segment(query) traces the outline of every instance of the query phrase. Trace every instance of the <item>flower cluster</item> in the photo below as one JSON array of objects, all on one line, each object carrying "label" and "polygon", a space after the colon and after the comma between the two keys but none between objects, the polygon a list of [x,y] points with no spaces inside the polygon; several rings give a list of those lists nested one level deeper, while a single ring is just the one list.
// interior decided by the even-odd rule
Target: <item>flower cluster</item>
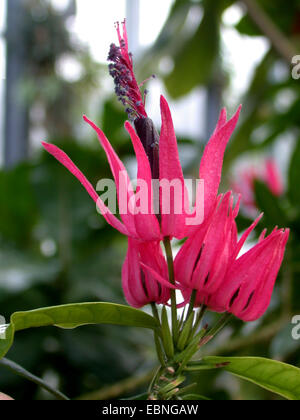
[{"label": "flower cluster", "polygon": [[[130,108],[128,112],[135,117],[134,126],[129,122],[125,122],[125,128],[130,136],[137,160],[138,177],[148,185],[149,204],[148,211],[143,213],[132,211],[122,213],[119,220],[106,206],[87,179],[65,153],[53,144],[43,143],[45,149],[67,168],[82,184],[95,202],[108,223],[128,238],[128,251],[122,273],[122,284],[127,301],[132,306],[138,308],[150,303],[167,304],[173,290],[180,290],[186,304],[194,293],[196,306],[204,305],[213,311],[231,313],[245,321],[253,321],[262,316],[269,306],[276,278],[282,262],[290,230],[276,228],[268,237],[264,230],[258,243],[247,252],[240,256],[243,245],[260,220],[261,214],[238,240],[236,220],[239,210],[240,198],[235,206],[232,193],[218,194],[225,150],[238,121],[241,107],[229,121],[225,110],[222,110],[217,126],[203,153],[199,170],[199,177],[204,183],[204,222],[193,227],[186,223],[188,213],[185,206],[178,213],[175,198],[170,196],[168,214],[162,211],[163,196],[154,197],[153,180],[156,173],[159,180],[180,181],[182,195],[185,201],[189,201],[178,153],[177,142],[170,110],[165,98],[161,96],[161,126],[160,137],[154,130],[153,125],[145,110],[141,92],[133,72],[132,57],[128,50],[126,27],[124,22],[122,36],[118,24],[117,29],[120,46],[112,45],[109,54],[110,72],[114,79],[118,97]],[[85,121],[94,129],[105,152],[118,190],[121,180],[128,186],[126,196],[118,194],[119,206],[137,207],[138,193],[133,187],[127,171],[103,132],[85,116]],[[173,239],[186,239],[175,260],[175,273],[174,282],[170,281],[167,262],[163,254],[160,242]],[[152,210],[157,199],[160,210],[158,215]],[[198,190],[195,206],[202,197]],[[155,145],[157,153],[149,155]]]},{"label": "flower cluster", "polygon": [[111,63],[109,66],[109,74],[113,77],[115,85],[115,92],[118,98],[126,108],[126,111],[130,117],[134,116],[147,117],[147,114],[145,110],[144,103],[139,87],[134,74],[133,67],[132,55],[128,50],[128,40],[125,22],[125,20],[122,25],[123,27],[123,36],[121,36],[119,21],[116,24],[116,28],[120,45],[111,44],[108,59]]}]

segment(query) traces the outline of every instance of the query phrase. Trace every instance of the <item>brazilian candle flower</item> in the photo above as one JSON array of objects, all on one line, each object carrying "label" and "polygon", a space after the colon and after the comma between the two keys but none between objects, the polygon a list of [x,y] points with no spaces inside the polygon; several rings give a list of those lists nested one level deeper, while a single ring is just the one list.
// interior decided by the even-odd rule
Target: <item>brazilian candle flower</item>
[{"label": "brazilian candle flower", "polygon": [[[237,219],[241,202],[248,199],[248,191],[243,191],[236,202],[232,192],[219,193],[225,150],[238,122],[241,108],[228,120],[225,108],[221,112],[216,127],[204,150],[199,169],[199,179],[194,206],[192,210],[179,158],[178,147],[170,108],[165,98],[160,96],[161,127],[159,135],[145,108],[146,91],[141,92],[145,81],[139,85],[134,74],[132,55],[129,51],[125,20],[121,26],[117,22],[116,27],[119,44],[111,44],[108,57],[110,74],[114,80],[116,96],[126,109],[129,121],[125,121],[125,129],[130,137],[136,158],[138,179],[135,187],[119,157],[101,129],[85,116],[85,120],[95,132],[107,157],[115,183],[113,203],[118,202],[118,217],[106,205],[89,181],[65,153],[55,145],[43,143],[45,149],[70,171],[82,184],[108,223],[128,238],[128,248],[122,271],[122,286],[127,303],[134,308],[109,303],[93,305],[89,321],[107,322],[152,328],[157,356],[160,366],[150,384],[147,396],[149,400],[178,400],[193,397],[190,384],[185,385],[188,371],[227,368],[234,373],[253,380],[253,365],[258,373],[257,377],[267,389],[283,389],[282,382],[277,386],[276,381],[266,385],[265,375],[276,370],[275,361],[246,359],[204,357],[196,361],[191,359],[226,325],[232,314],[245,322],[258,320],[268,309],[277,277],[282,263],[289,235],[289,229],[275,229],[266,237],[266,228],[260,236],[257,244],[242,254],[243,246],[262,218],[262,213],[238,238]],[[273,161],[268,160],[262,171],[248,173],[245,177],[252,201],[254,179],[259,179],[266,183],[275,196],[283,192],[281,180]],[[214,325],[203,324],[203,319],[207,310],[223,314]],[[171,240],[175,238],[181,240],[180,248],[174,260]],[[138,310],[146,305],[150,305],[153,316]],[[289,365],[286,371],[294,381],[296,374]],[[284,395],[299,396],[288,387]],[[64,307],[63,312],[69,318],[62,325],[70,323],[69,314]],[[75,317],[79,326],[78,308],[76,304]],[[84,315],[82,323],[86,323],[86,312],[79,309]],[[180,318],[177,309],[185,307]],[[283,372],[284,366],[281,362],[277,370]],[[184,300],[178,303],[179,290]],[[196,396],[197,400],[204,397]]]},{"label": "brazilian candle flower", "polygon": [[[84,120],[94,129],[105,152],[116,184],[120,214],[120,219],[113,214],[103,202],[87,179],[66,154],[55,145],[43,143],[44,147],[79,180],[96,203],[107,222],[128,237],[128,251],[122,272],[122,282],[125,295],[129,305],[140,307],[150,303],[167,303],[171,295],[173,314],[175,298],[174,289],[181,290],[186,302],[196,290],[196,305],[205,305],[217,312],[230,312],[244,320],[260,316],[267,308],[282,260],[289,231],[277,230],[242,257],[237,258],[247,238],[259,221],[261,216],[251,225],[238,241],[236,221],[240,200],[234,208],[232,193],[218,196],[225,150],[239,119],[240,107],[232,118],[227,120],[226,109],[222,110],[216,128],[204,150],[199,169],[199,177],[204,183],[204,198],[201,188],[198,189],[193,213],[189,212],[189,199],[180,162],[175,131],[169,106],[164,96],[160,98],[161,130],[159,136],[145,109],[145,100],[134,75],[132,57],[128,50],[126,26],[123,21],[123,34],[116,24],[119,46],[111,45],[108,58],[110,62],[109,71],[114,79],[116,95],[124,105],[133,125],[128,120],[124,126],[130,136],[137,160],[138,177],[147,187],[143,198],[147,198],[146,211],[140,211],[141,187],[134,190],[125,167],[102,130],[84,115]],[[169,241],[173,238],[187,239],[175,259],[175,278],[169,278],[172,267],[167,270],[167,265],[160,246],[160,241]],[[262,253],[263,269],[256,280],[246,274],[238,278],[236,266],[243,272],[249,263],[249,272],[255,273],[255,260],[251,255],[256,255],[258,249]],[[266,178],[274,188],[277,180],[273,166],[269,162],[266,167]],[[175,180],[179,186],[174,194],[165,194],[162,184],[166,182],[171,185]],[[244,308],[238,302],[247,299],[246,282],[253,285]],[[158,194],[153,187],[153,179],[159,180],[160,186]],[[199,221],[197,209],[203,204],[203,216]],[[256,313],[251,306],[256,304],[259,309]],[[159,213],[154,212],[158,205]],[[178,203],[182,204],[178,212]],[[263,289],[264,298],[260,297]]]},{"label": "brazilian candle flower", "polygon": [[260,242],[250,250],[239,258],[230,264],[226,273],[222,286],[211,298],[210,307],[219,312],[229,312],[246,322],[254,321],[258,319],[265,313],[268,308],[270,303],[275,282],[282,263],[286,246],[289,236],[289,229],[278,229],[276,228],[267,238],[263,239],[263,232]]}]

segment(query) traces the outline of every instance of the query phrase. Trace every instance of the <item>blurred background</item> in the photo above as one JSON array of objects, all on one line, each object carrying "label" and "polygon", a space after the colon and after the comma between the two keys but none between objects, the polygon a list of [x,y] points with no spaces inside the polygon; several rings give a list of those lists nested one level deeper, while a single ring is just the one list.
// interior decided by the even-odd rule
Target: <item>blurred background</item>
[{"label": "blurred background", "polygon": [[[110,44],[117,41],[114,22],[126,16],[130,45],[139,82],[154,74],[156,78],[148,83],[147,112],[160,128],[159,96],[162,92],[170,101],[186,177],[197,176],[202,150],[213,130],[222,106],[226,106],[230,115],[243,103],[241,122],[227,151],[224,168],[222,191],[229,187],[245,195],[238,223],[241,233],[260,210],[266,213],[260,228],[291,227],[292,234],[284,265],[279,276],[271,307],[263,319],[246,325],[236,319],[207,350],[205,354],[230,355],[251,355],[270,357],[300,366],[300,342],[291,338],[292,316],[300,313],[300,194],[299,189],[300,167],[300,72],[292,72],[292,57],[300,53],[300,1],[268,0],[165,0],[159,3],[140,0],[0,0],[0,313],[8,320],[11,313],[45,306],[84,301],[108,301],[124,303],[120,279],[121,267],[126,251],[126,240],[106,224],[96,211],[94,204],[76,180],[50,156],[43,152],[40,141],[48,140],[61,146],[94,184],[101,178],[111,176],[104,154],[90,129],[83,124],[81,116],[85,113],[99,124],[132,172],[133,150],[122,126],[127,116],[113,94],[113,82],[109,78],[106,60]],[[19,332],[8,356],[71,397],[98,399],[126,397],[144,391],[156,361],[150,332],[108,326],[102,327],[84,327],[70,332],[48,328]],[[219,372],[211,372],[189,379],[197,382],[198,393],[217,399],[279,399],[268,392]],[[18,399],[50,399],[49,395],[0,367],[0,389]]]}]

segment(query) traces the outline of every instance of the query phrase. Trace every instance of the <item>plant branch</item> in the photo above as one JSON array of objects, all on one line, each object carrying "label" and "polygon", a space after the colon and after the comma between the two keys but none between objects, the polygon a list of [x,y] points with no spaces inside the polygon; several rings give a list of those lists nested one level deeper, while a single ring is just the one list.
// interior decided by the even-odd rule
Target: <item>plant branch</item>
[{"label": "plant branch", "polygon": [[262,32],[271,42],[273,46],[282,57],[291,65],[291,58],[297,54],[293,45],[284,34],[273,21],[266,13],[256,0],[241,0],[246,5],[249,15]]},{"label": "plant branch", "polygon": [[196,299],[197,294],[197,290],[193,290],[191,296],[189,306],[189,308],[186,316],[186,320],[188,320],[190,315],[191,315],[192,311],[193,312]]},{"label": "plant branch", "polygon": [[0,361],[0,366],[2,366],[8,369],[18,375],[38,385],[53,395],[59,400],[69,400],[69,398],[59,391],[53,388],[41,379],[38,377],[32,374],[19,365],[9,359],[3,358]]},{"label": "plant branch", "polygon": [[143,375],[138,376],[129,378],[119,382],[109,387],[106,387],[97,391],[83,395],[77,398],[77,400],[93,400],[91,401],[102,400],[115,399],[118,397],[128,393],[143,385],[149,383],[155,373],[152,369],[151,371]]},{"label": "plant branch", "polygon": [[[156,330],[155,332],[154,330],[154,338],[156,350],[157,355],[160,362],[162,366],[165,366],[164,354],[161,345],[161,343],[159,335]],[[153,315],[157,320],[161,328],[161,324],[157,307],[155,303],[151,303],[152,311]]]}]

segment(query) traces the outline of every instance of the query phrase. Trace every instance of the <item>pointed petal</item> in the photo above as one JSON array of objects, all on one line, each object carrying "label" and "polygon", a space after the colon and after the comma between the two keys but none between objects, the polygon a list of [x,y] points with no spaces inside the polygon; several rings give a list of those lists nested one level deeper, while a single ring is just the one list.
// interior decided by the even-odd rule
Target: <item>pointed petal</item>
[{"label": "pointed petal", "polygon": [[129,203],[134,203],[134,193],[131,184],[130,180],[125,167],[115,152],[113,148],[101,129],[97,126],[84,115],[84,120],[95,130],[98,136],[99,141],[103,148],[105,152],[111,169],[116,183],[118,199],[119,203],[120,215],[121,218],[128,230],[131,236],[135,237],[137,236],[134,222],[133,209],[129,207]]},{"label": "pointed petal", "polygon": [[174,285],[167,280],[154,270],[154,269],[143,263],[141,263],[141,266],[153,276],[153,278],[163,286],[174,290],[180,288],[180,286],[178,286]]},{"label": "pointed petal", "polygon": [[236,219],[238,215],[240,208],[241,201],[242,197],[240,193],[238,196],[238,198],[237,203],[233,212],[233,216],[235,220]]},{"label": "pointed petal", "polygon": [[[213,306],[221,308],[231,313],[244,320],[247,313],[252,308],[251,304],[256,305],[257,309],[262,307],[261,304],[265,305],[267,301],[271,296],[275,280],[282,261],[284,250],[281,248],[282,257],[276,258],[278,247],[284,234],[283,231],[276,231],[252,248],[233,263],[226,273],[226,277],[221,287],[213,297],[212,302]],[[269,281],[267,289],[265,286],[267,284],[268,270],[272,269],[272,277],[273,285]],[[265,287],[263,293],[258,293],[262,284]]]},{"label": "pointed petal", "polygon": [[[222,126],[219,124],[221,128],[215,131],[213,135],[205,148],[201,162],[199,174],[200,179],[204,180],[205,196],[205,216],[206,218],[211,211],[218,192],[220,182],[225,150],[228,142],[235,128],[239,118],[241,108],[240,106],[232,119]],[[225,121],[221,114],[220,121]]]},{"label": "pointed petal", "polygon": [[231,238],[231,229],[232,217],[228,217],[228,213],[231,200],[231,191],[225,195],[210,224],[204,238],[202,254],[194,270],[192,281],[192,288],[210,294],[215,292],[225,275],[226,269],[230,254]]},{"label": "pointed petal", "polygon": [[[174,194],[171,187],[170,200],[170,214],[161,214],[161,228],[163,236],[175,237],[179,239],[183,238],[185,234],[185,208],[188,208],[188,194],[185,187],[182,169],[180,164],[176,137],[170,110],[167,102],[165,98],[161,96],[161,111],[162,123],[159,148],[160,181],[166,180],[170,182],[175,181],[177,182],[178,188],[174,188],[177,194]],[[162,213],[165,213],[163,204],[165,198],[164,194],[161,193]],[[178,204],[181,209],[176,208]]]},{"label": "pointed petal", "polygon": [[156,215],[154,214],[153,205],[152,178],[150,165],[146,154],[143,146],[140,140],[135,131],[129,122],[125,122],[125,127],[129,134],[130,135],[135,152],[137,160],[138,168],[138,180],[144,181],[147,186],[148,194],[147,199],[148,203],[147,214],[135,214],[135,225],[138,236],[142,237],[145,240],[154,240],[161,239],[160,227]]},{"label": "pointed petal", "polygon": [[[230,310],[238,316],[242,313],[249,301],[250,296],[258,289],[260,284],[263,283],[269,266],[273,263],[274,257],[277,254],[278,246],[281,241],[282,234],[280,232],[278,235],[274,236],[272,240],[267,242],[265,246],[259,248],[259,244],[254,247],[243,257],[236,261],[236,265],[235,274],[238,269],[239,271],[239,277],[242,281],[240,286],[239,295],[232,304]],[[232,276],[233,279],[236,278]]]},{"label": "pointed petal", "polygon": [[235,260],[238,256],[241,250],[247,239],[251,233],[256,227],[262,218],[264,214],[262,212],[258,217],[252,224],[244,233],[238,243],[235,251],[233,256],[233,260]]},{"label": "pointed petal", "polygon": [[227,113],[226,108],[223,108],[221,111],[217,125],[213,134],[215,134],[217,132],[226,124],[227,120]]},{"label": "pointed petal", "polygon": [[[205,236],[213,218],[214,213],[213,211],[209,218],[199,227],[192,232],[177,254],[174,262],[175,274],[176,279],[181,285],[191,289],[193,288],[192,281],[192,275],[200,259],[203,249],[204,240]],[[214,211],[216,211],[223,197],[221,194],[216,201]]]},{"label": "pointed petal", "polygon": [[262,232],[259,238],[258,243],[262,242],[265,238],[267,231],[266,227]]},{"label": "pointed petal", "polygon": [[289,236],[289,230],[287,229],[282,235],[281,241],[276,250],[273,254],[273,259],[269,263],[269,265],[265,273],[265,277],[257,289],[254,293],[252,299],[250,303],[245,310],[241,313],[240,317],[246,322],[254,321],[258,319],[265,313],[268,308],[270,304],[274,287],[277,277],[279,271],[283,260],[285,249]]},{"label": "pointed petal", "polygon": [[64,166],[77,178],[84,187],[93,200],[95,201],[103,216],[107,222],[121,233],[128,236],[128,231],[126,227],[114,216],[100,198],[95,190],[91,184],[79,169],[72,161],[65,152],[64,152],[55,145],[44,142],[42,142],[43,147]]}]

